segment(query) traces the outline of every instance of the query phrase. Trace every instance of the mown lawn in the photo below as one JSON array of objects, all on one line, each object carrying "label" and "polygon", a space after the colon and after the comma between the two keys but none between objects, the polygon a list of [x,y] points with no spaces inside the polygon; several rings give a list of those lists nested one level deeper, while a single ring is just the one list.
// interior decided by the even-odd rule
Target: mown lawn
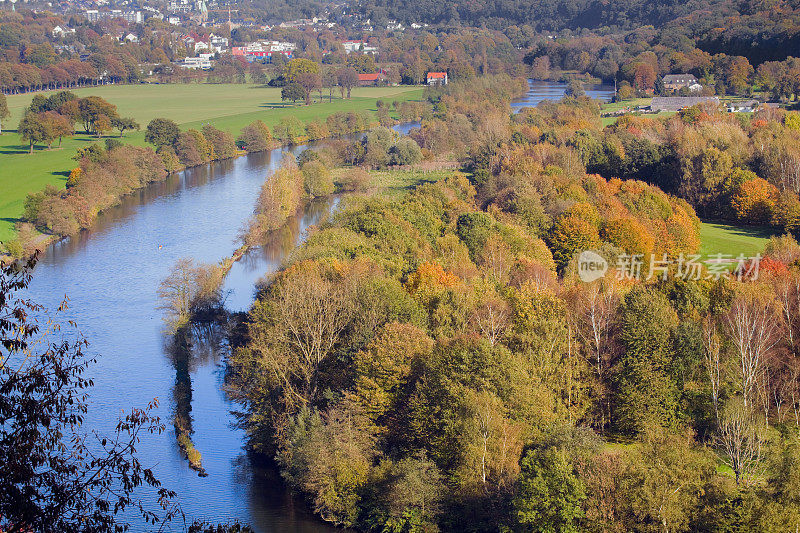
[{"label": "mown lawn", "polygon": [[736,257],[740,254],[750,257],[763,252],[768,239],[776,234],[774,229],[767,227],[737,226],[713,222],[702,222],[700,230],[700,236],[701,242],[700,253],[704,255],[713,255],[721,253]]},{"label": "mown lawn", "polygon": [[[248,84],[150,84],[109,86],[74,90],[78,96],[99,95],[116,105],[121,116],[133,116],[144,127],[152,118],[161,117],[173,119],[184,128],[201,126],[208,122],[237,136],[240,129],[258,118],[273,127],[285,116],[294,115],[304,122],[321,119],[340,111],[376,111],[376,100],[381,99],[389,102],[421,99],[422,89],[417,87],[355,88],[351,100],[342,100],[336,93],[332,102],[317,103],[311,106],[284,104],[280,98],[280,89]],[[61,149],[38,149],[30,156],[14,130],[34,94],[7,96],[12,117],[4,123],[4,132],[0,137],[0,242],[14,237],[14,223],[22,212],[24,199],[28,193],[41,189],[49,183],[62,188],[71,169],[77,164],[71,160],[77,149],[97,140],[82,134],[65,140]],[[144,146],[144,132],[126,132],[123,142]]]}]

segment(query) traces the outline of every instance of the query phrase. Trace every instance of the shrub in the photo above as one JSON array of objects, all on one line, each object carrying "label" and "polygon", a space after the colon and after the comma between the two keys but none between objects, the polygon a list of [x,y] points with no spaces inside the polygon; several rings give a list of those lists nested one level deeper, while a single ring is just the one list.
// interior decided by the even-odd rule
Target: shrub
[{"label": "shrub", "polygon": [[304,183],[304,189],[307,195],[311,197],[319,197],[328,195],[332,193],[334,189],[334,185],[331,176],[330,172],[324,164],[317,160],[307,162],[302,166],[302,171]]},{"label": "shrub", "polygon": [[348,169],[340,181],[341,189],[346,192],[362,192],[367,190],[371,182],[371,177],[368,171],[360,167],[354,167]]},{"label": "shrub", "polygon": [[422,160],[422,152],[418,144],[412,139],[408,137],[403,137],[393,146],[389,149],[390,160],[390,164],[395,165],[412,165],[418,163]]}]

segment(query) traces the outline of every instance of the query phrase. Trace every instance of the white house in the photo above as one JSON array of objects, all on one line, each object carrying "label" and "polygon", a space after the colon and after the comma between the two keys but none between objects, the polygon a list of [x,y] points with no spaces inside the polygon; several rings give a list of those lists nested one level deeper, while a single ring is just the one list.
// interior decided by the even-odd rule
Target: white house
[{"label": "white house", "polygon": [[378,47],[369,46],[366,42],[359,40],[348,40],[341,43],[346,53],[349,54],[355,52],[359,52],[365,54],[370,53],[375,55],[378,51]]},{"label": "white house", "polygon": [[133,43],[139,43],[139,37],[132,33],[129,33],[123,38],[127,41]]},{"label": "white house", "polygon": [[221,53],[228,49],[229,43],[228,38],[220,36],[215,35],[212,33],[209,37],[209,46],[211,49]]},{"label": "white house", "polygon": [[73,28],[64,28],[58,25],[52,30],[53,37],[59,37],[70,34],[74,34],[76,30]]},{"label": "white house", "polygon": [[186,57],[181,65],[183,68],[192,69],[197,69],[208,70],[212,67],[210,58],[210,54],[201,54],[197,57]]}]

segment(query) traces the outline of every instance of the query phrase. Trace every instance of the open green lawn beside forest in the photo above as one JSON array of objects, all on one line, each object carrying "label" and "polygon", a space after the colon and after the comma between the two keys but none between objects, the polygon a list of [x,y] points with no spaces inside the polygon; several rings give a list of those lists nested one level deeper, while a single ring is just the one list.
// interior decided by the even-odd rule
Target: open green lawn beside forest
[{"label": "open green lawn beside forest", "polygon": [[701,242],[700,253],[705,256],[719,253],[731,255],[735,257],[741,254],[749,257],[763,252],[766,244],[770,237],[779,234],[772,228],[767,227],[737,226],[713,222],[702,222],[700,230],[700,236]]},{"label": "open green lawn beside forest", "polygon": [[[271,127],[287,116],[293,115],[305,123],[343,111],[376,111],[376,100],[381,99],[389,102],[421,99],[422,88],[408,86],[353,89],[351,100],[342,100],[336,90],[332,103],[327,101],[309,106],[288,104],[281,101],[279,88],[270,88],[249,84],[143,84],[94,87],[74,90],[81,97],[92,95],[100,96],[117,106],[120,116],[135,118],[144,128],[151,119],[158,117],[171,118],[184,128],[199,127],[208,122],[237,136],[242,128],[255,120],[261,120]],[[22,212],[24,200],[28,193],[39,190],[49,184],[61,187],[65,185],[70,169],[77,165],[71,160],[77,149],[98,139],[82,134],[65,140],[62,147],[49,150],[42,148],[36,149],[33,155],[28,154],[28,147],[22,144],[14,130],[34,93],[7,96],[11,118],[4,122],[3,133],[0,137],[0,242],[14,237],[14,223]],[[121,141],[144,146],[144,132],[126,132]]]}]

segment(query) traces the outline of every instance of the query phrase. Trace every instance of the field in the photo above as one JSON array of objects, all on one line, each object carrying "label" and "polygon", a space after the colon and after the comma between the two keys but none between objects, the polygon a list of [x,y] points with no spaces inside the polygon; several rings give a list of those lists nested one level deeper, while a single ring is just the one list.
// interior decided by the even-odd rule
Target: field
[{"label": "field", "polygon": [[[172,118],[184,128],[201,126],[207,122],[237,135],[241,128],[259,118],[271,127],[287,115],[294,115],[305,123],[317,118],[324,120],[328,115],[342,111],[376,110],[376,100],[383,99],[389,102],[419,99],[423,90],[417,87],[356,88],[352,92],[352,100],[343,100],[335,93],[333,101],[315,104],[311,106],[283,104],[280,98],[280,89],[238,84],[191,84],[187,85],[150,84],[107,86],[74,90],[78,96],[99,95],[117,106],[120,116],[132,116],[144,127],[154,117]],[[47,184],[63,187],[70,171],[76,164],[71,159],[77,148],[98,140],[82,134],[64,141],[62,148],[38,149],[31,155],[13,130],[34,94],[8,95],[8,103],[12,117],[3,124],[12,127],[0,136],[0,242],[14,237],[13,225],[21,213],[25,197],[30,192],[42,189]],[[122,141],[144,146],[144,132],[126,132]]]},{"label": "field", "polygon": [[701,223],[700,235],[701,243],[700,252],[703,256],[720,253],[736,257],[740,254],[749,257],[763,252],[765,246],[770,237],[777,233],[772,229],[765,227],[734,226],[726,224],[710,222]]}]

